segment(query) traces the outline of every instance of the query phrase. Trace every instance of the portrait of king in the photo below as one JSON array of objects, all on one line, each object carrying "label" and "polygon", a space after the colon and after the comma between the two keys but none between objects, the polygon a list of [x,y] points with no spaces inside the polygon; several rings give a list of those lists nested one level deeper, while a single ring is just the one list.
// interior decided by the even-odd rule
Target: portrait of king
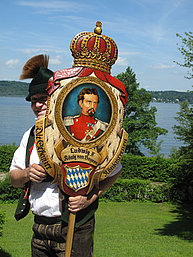
[{"label": "portrait of king", "polygon": [[[76,139],[82,142],[85,142],[93,140],[100,136],[104,132],[105,132],[107,128],[110,121],[111,115],[111,108],[109,100],[107,96],[100,87],[89,84],[84,84],[74,89],[70,93],[66,98],[63,105],[63,119],[64,125],[72,136]],[[66,108],[67,105],[70,108]]]}]

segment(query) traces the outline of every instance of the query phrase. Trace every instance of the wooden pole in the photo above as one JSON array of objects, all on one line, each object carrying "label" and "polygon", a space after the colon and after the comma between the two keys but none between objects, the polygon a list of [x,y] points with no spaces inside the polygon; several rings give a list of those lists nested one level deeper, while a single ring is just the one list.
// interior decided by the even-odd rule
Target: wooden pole
[{"label": "wooden pole", "polygon": [[75,223],[76,213],[74,213],[70,212],[68,226],[68,228],[66,242],[65,253],[65,257],[70,257],[71,255],[72,243],[73,239],[74,229]]}]

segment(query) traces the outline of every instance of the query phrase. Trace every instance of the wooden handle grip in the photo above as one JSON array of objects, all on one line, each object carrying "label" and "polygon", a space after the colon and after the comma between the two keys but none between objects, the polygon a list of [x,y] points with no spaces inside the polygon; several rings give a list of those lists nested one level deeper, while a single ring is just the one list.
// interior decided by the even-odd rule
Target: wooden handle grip
[{"label": "wooden handle grip", "polygon": [[76,213],[74,213],[70,212],[68,226],[68,228],[66,242],[65,253],[65,257],[70,257],[71,255],[72,244],[74,231],[74,227],[75,223]]}]

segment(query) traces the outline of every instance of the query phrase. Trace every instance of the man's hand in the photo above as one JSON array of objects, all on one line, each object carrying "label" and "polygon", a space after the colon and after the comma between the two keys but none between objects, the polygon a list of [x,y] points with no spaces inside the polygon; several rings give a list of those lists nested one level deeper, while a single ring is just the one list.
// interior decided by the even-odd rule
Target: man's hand
[{"label": "man's hand", "polygon": [[28,169],[28,176],[29,180],[34,182],[39,183],[43,181],[46,177],[46,173],[44,169],[41,165],[37,164],[32,164]]},{"label": "man's hand", "polygon": [[69,197],[68,208],[69,211],[72,212],[76,212],[86,208],[92,203],[105,191],[112,185],[119,176],[121,173],[121,168],[118,173],[111,177],[106,178],[105,180],[101,181],[99,185],[99,189],[95,187],[92,190],[88,195],[82,196]]},{"label": "man's hand", "polygon": [[76,196],[74,197],[69,197],[68,208],[69,211],[72,212],[76,212],[81,210],[84,209],[89,206],[90,202],[90,199],[89,201],[88,196]]},{"label": "man's hand", "polygon": [[38,183],[42,182],[46,177],[46,172],[42,166],[38,164],[32,164],[31,166],[24,169],[15,169],[10,172],[10,178],[12,186],[16,188],[18,187],[22,187],[24,186],[26,182],[31,181]]}]

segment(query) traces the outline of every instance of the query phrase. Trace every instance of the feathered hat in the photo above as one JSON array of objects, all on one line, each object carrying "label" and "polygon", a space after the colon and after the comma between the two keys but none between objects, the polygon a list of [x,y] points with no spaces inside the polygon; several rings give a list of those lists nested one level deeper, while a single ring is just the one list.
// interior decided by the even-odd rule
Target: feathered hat
[{"label": "feathered hat", "polygon": [[30,84],[29,85],[29,93],[27,97],[26,98],[27,101],[31,101],[31,96],[35,94],[42,93],[47,93],[46,89],[48,85],[48,81],[49,79],[53,74],[53,72],[52,71],[48,69],[49,56],[45,55],[38,55],[29,59],[24,66],[21,74],[20,77],[21,81],[23,79],[33,78]]}]

